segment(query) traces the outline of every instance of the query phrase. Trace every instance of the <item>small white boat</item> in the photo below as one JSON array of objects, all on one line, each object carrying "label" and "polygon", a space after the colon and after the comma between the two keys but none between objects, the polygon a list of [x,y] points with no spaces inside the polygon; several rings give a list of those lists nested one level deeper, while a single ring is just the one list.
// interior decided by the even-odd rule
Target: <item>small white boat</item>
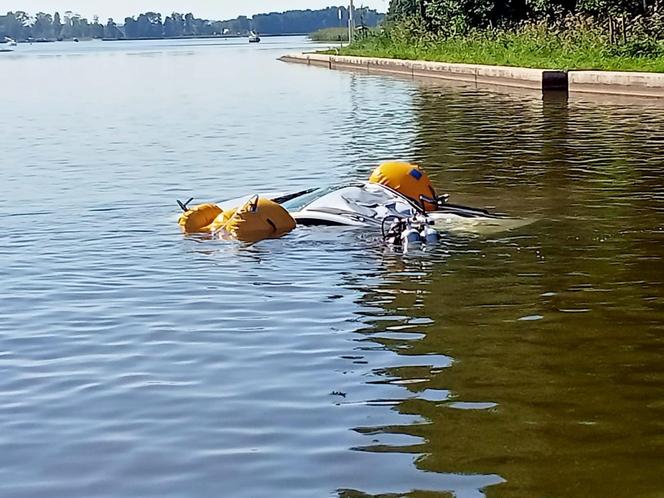
[{"label": "small white boat", "polygon": [[251,31],[249,37],[249,43],[259,43],[261,40],[257,32]]},{"label": "small white boat", "polygon": [[5,36],[4,41],[0,43],[0,52],[10,52],[14,50],[14,49],[17,45],[16,41],[11,38]]}]

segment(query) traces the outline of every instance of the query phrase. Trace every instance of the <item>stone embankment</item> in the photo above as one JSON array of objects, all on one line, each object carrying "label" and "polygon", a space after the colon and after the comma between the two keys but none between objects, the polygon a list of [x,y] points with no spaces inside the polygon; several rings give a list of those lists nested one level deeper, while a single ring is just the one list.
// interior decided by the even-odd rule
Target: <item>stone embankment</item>
[{"label": "stone embankment", "polygon": [[352,69],[375,73],[404,75],[416,78],[436,78],[476,84],[498,85],[539,90],[543,92],[559,91],[599,93],[631,96],[664,98],[664,73],[591,71],[566,71],[468,64],[460,64],[392,59],[327,55],[321,54],[293,54],[280,57],[281,61],[326,67],[330,69]]}]

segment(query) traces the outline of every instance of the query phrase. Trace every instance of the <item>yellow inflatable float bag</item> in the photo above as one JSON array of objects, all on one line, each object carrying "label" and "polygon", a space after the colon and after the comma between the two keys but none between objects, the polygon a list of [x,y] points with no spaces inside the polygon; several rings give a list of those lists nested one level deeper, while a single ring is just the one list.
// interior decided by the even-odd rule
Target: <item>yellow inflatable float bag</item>
[{"label": "yellow inflatable float bag", "polygon": [[236,239],[248,242],[253,242],[268,238],[278,237],[293,230],[297,224],[288,212],[279,204],[269,199],[254,196],[249,201],[239,208],[221,229],[229,235]]},{"label": "yellow inflatable float bag", "polygon": [[437,195],[435,190],[432,185],[428,176],[419,166],[404,162],[385,162],[375,169],[370,177],[369,182],[386,186],[394,190],[407,197],[421,207],[423,204],[427,211],[433,211],[437,209]]},{"label": "yellow inflatable float bag", "polygon": [[207,228],[210,233],[216,232],[222,229],[235,214],[238,208],[233,208],[233,209],[222,211]]},{"label": "yellow inflatable float bag", "polygon": [[185,233],[207,233],[213,231],[210,226],[219,216],[223,214],[221,208],[214,204],[203,204],[190,209],[189,209],[180,216],[178,223]]}]

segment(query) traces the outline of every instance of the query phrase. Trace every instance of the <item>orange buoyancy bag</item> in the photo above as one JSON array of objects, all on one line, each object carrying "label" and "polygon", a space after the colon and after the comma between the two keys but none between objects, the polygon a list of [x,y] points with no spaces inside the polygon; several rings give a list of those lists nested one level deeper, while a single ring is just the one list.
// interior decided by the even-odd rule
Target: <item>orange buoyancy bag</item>
[{"label": "orange buoyancy bag", "polygon": [[223,232],[236,239],[248,242],[253,242],[268,238],[278,237],[287,233],[295,228],[296,223],[292,216],[279,204],[269,199],[255,196],[236,211],[222,228]]},{"label": "orange buoyancy bag", "polygon": [[424,206],[427,211],[433,211],[437,209],[437,194],[428,176],[419,166],[404,162],[386,162],[377,167],[370,176],[369,183],[381,184],[390,188],[398,192],[416,203],[417,205]]},{"label": "orange buoyancy bag", "polygon": [[254,196],[241,207],[224,211],[215,204],[203,204],[190,209],[181,215],[178,222],[183,231],[188,234],[197,233],[219,233],[220,235],[248,242],[253,242],[268,238],[278,237],[293,230],[297,224],[288,212],[279,204],[271,200]]},{"label": "orange buoyancy bag", "polygon": [[222,209],[214,204],[203,204],[187,210],[187,211],[180,216],[178,223],[185,233],[208,233],[213,231],[210,226],[218,216],[222,214]]}]

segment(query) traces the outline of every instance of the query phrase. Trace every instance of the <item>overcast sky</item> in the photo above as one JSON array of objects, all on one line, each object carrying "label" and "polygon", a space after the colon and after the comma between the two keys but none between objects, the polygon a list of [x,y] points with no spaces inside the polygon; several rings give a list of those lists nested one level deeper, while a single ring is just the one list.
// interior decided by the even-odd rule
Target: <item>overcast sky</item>
[{"label": "overcast sky", "polygon": [[[249,15],[259,13],[297,9],[315,9],[337,4],[343,5],[346,0],[271,0],[0,0],[0,13],[21,10],[31,14],[42,12],[52,13],[58,11],[62,15],[65,11],[69,10],[89,18],[97,14],[102,20],[111,17],[117,20],[122,20],[126,17],[148,11],[159,12],[165,15],[175,11],[183,13],[191,12],[198,17],[219,20],[233,18],[239,15]],[[389,0],[355,0],[356,8],[362,4],[386,12]]]}]

